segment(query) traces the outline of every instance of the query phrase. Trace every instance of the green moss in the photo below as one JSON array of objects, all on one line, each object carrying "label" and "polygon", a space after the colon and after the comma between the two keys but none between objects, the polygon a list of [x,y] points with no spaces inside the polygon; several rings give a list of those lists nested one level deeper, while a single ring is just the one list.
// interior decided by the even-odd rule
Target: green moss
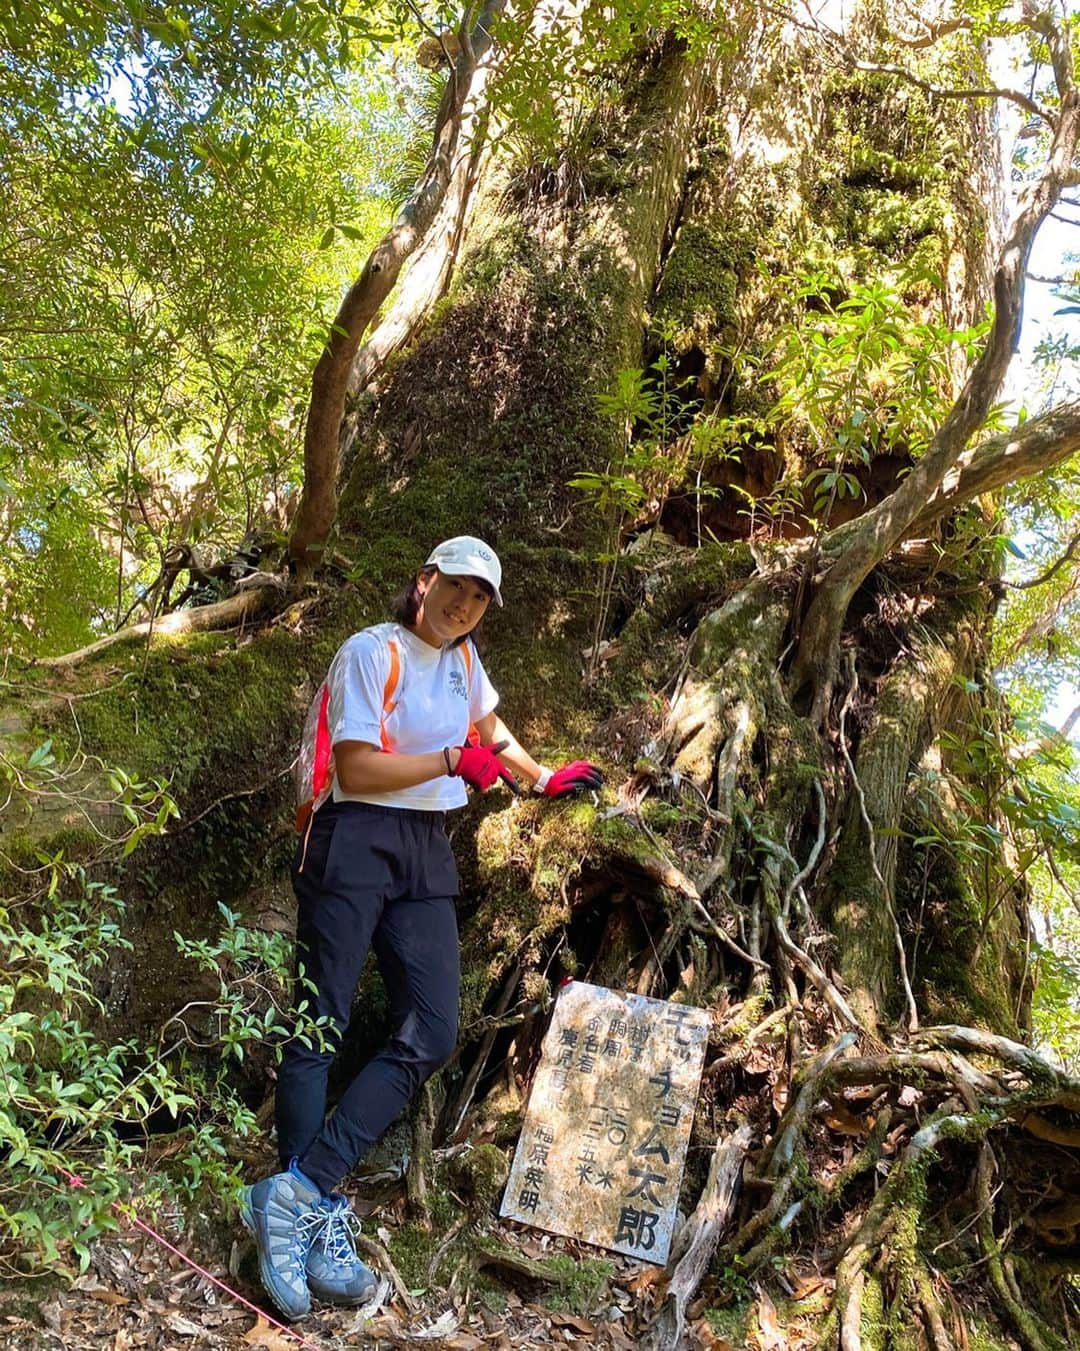
[{"label": "green moss", "polygon": [[405,1284],[411,1290],[426,1288],[428,1281],[427,1272],[432,1259],[442,1240],[441,1234],[436,1229],[427,1229],[416,1223],[404,1223],[392,1232],[388,1248],[389,1255]]},{"label": "green moss", "polygon": [[56,827],[55,816],[39,814],[30,821],[33,829],[22,829],[3,836],[3,846],[0,858],[0,896],[14,897],[26,894],[28,875],[41,868],[41,854],[47,850],[48,858],[55,858],[61,854],[63,862],[74,863],[86,861],[96,855],[101,843],[100,837],[90,829],[67,824]]},{"label": "green moss", "polygon": [[724,1338],[733,1347],[745,1347],[750,1345],[750,1323],[753,1306],[748,1299],[740,1299],[730,1305],[707,1308],[704,1315],[709,1325],[718,1336]]},{"label": "green moss", "polygon": [[[558,1254],[544,1258],[525,1258],[515,1250],[514,1255],[515,1267],[526,1266],[528,1273],[516,1271],[508,1279],[520,1278],[538,1284],[543,1292],[539,1298],[549,1307],[585,1316],[595,1311],[605,1298],[608,1283],[614,1274],[615,1266],[611,1260]],[[499,1253],[503,1249],[496,1238],[478,1238],[475,1242],[476,1253]]]},{"label": "green moss", "polygon": [[767,1016],[770,997],[768,993],[750,994],[739,1006],[737,1016],[730,1022],[725,1024],[724,1034],[725,1042],[737,1043]]},{"label": "green moss", "polygon": [[646,824],[657,833],[664,834],[682,823],[686,816],[685,807],[657,799],[644,803],[641,815]]},{"label": "green moss", "polygon": [[603,1298],[609,1281],[615,1272],[614,1263],[607,1259],[586,1258],[559,1255],[544,1260],[543,1264],[556,1286],[545,1301],[551,1307],[584,1316],[596,1310]]},{"label": "green moss", "polygon": [[654,690],[665,685],[684,657],[684,643],[677,628],[679,619],[696,620],[704,612],[717,607],[738,582],[753,571],[755,565],[746,544],[708,544],[698,549],[681,551],[650,577],[647,595],[633,597],[631,616],[618,635],[617,651],[598,693],[609,713],[624,709],[627,703],[651,698]]},{"label": "green moss", "polygon": [[[451,299],[426,326],[422,340],[395,363],[369,434],[358,446],[353,473],[341,501],[340,530],[361,538],[377,513],[380,542],[385,532],[430,539],[467,531],[484,535],[501,549],[508,538],[530,545],[551,543],[546,527],[564,526],[563,542],[595,544],[599,525],[591,512],[565,518],[577,499],[565,482],[578,469],[602,469],[615,447],[616,427],[598,411],[597,396],[606,389],[612,373],[632,358],[627,272],[604,249],[582,251],[569,266],[554,266],[551,257],[521,225],[497,227],[464,262]],[[419,440],[423,451],[422,473],[402,461],[402,448]]]},{"label": "green moss", "polygon": [[674,345],[678,352],[707,338],[711,340],[728,338],[735,322],[738,296],[753,259],[752,241],[746,232],[729,227],[725,230],[710,223],[691,223],[683,226],[665,263],[653,311],[654,320],[675,331]]},{"label": "green moss", "polygon": [[869,1272],[866,1277],[861,1300],[860,1334],[863,1347],[868,1351],[883,1351],[887,1343],[887,1331],[884,1292],[882,1278],[877,1272]]},{"label": "green moss", "polygon": [[1016,1343],[1010,1335],[1006,1335],[1000,1327],[979,1315],[968,1311],[965,1315],[965,1326],[967,1334],[967,1345],[971,1351],[1015,1351]]},{"label": "green moss", "polygon": [[[591,802],[579,799],[560,804],[536,801],[517,802],[504,809],[488,810],[477,824],[475,835],[465,839],[474,845],[475,856],[460,850],[464,893],[479,900],[473,912],[459,911],[463,950],[471,955],[462,975],[462,1024],[465,1028],[481,1014],[485,1000],[513,957],[527,965],[539,962],[546,941],[571,919],[568,886],[583,868],[599,869],[613,856],[624,859],[655,852],[644,835],[619,818],[605,819]],[[571,957],[565,950],[559,955],[565,971]]]},{"label": "green moss", "polygon": [[473,1275],[471,1288],[474,1295],[484,1307],[494,1314],[504,1314],[509,1306],[508,1289],[485,1270],[480,1270]]},{"label": "green moss", "polygon": [[446,1170],[448,1184],[476,1218],[490,1215],[506,1182],[509,1170],[506,1156],[501,1149],[492,1144],[485,1144],[448,1160]]},{"label": "green moss", "polygon": [[[316,672],[321,679],[331,642],[306,649],[282,629],[273,629],[241,648],[224,635],[201,635],[155,642],[145,657],[141,647],[119,658],[130,678],[105,684],[98,695],[79,703],[79,729],[84,749],[142,779],[168,778],[174,792],[191,807],[271,775],[280,767],[285,749],[295,741]],[[224,784],[206,768],[223,763],[242,765],[242,781]],[[57,712],[51,731],[64,740],[74,736],[66,711]]]},{"label": "green moss", "polygon": [[816,223],[830,243],[841,273],[857,277],[879,274],[883,260],[909,272],[940,272],[954,248],[972,250],[973,231],[985,230],[985,205],[974,200],[967,181],[972,110],[935,100],[883,73],[840,73],[833,73],[825,83],[826,126],[832,133],[834,152],[818,152],[818,177],[812,193]]}]

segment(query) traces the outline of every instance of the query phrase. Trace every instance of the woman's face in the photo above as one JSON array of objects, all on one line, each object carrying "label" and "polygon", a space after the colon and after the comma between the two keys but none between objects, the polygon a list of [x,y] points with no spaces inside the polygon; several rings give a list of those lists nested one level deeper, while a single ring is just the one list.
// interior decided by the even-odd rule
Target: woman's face
[{"label": "woman's face", "polygon": [[431,576],[418,576],[417,583],[422,599],[415,626],[416,635],[434,647],[459,638],[473,629],[485,613],[491,598],[488,589],[473,577],[444,574],[437,570]]}]

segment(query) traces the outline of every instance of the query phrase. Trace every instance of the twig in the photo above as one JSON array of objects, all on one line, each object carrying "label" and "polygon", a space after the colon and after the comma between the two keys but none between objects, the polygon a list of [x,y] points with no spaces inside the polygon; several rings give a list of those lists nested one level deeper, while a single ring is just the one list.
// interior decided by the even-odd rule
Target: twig
[{"label": "twig", "polygon": [[1042,585],[1053,577],[1064,564],[1071,559],[1080,543],[1080,531],[1071,538],[1062,555],[1045,571],[1033,579],[1023,582],[1016,583],[1003,580],[1001,585],[1016,590],[1026,590]]},{"label": "twig", "polygon": [[379,1242],[363,1233],[357,1233],[355,1237],[356,1244],[363,1254],[371,1259],[389,1277],[405,1307],[409,1313],[415,1313],[419,1307],[392,1261],[386,1248]]},{"label": "twig", "polygon": [[916,75],[911,71],[897,64],[860,61],[849,61],[850,68],[861,72],[889,74],[922,90],[933,98],[956,99],[1001,99],[1015,103],[1031,115],[1043,122],[1052,130],[1056,129],[1056,121],[1051,114],[1032,99],[1020,91],[1001,87],[975,88],[952,88],[936,85]]},{"label": "twig", "polygon": [[278,781],[291,773],[293,766],[291,765],[251,788],[227,794],[211,803],[195,816],[184,820],[172,830],[165,829],[162,834],[175,837],[189,829],[213,811],[225,803],[258,795]]},{"label": "twig", "polygon": [[695,911],[721,943],[748,965],[765,971],[769,970],[769,964],[765,961],[746,951],[728,935],[713,917],[699,898],[691,902]]}]

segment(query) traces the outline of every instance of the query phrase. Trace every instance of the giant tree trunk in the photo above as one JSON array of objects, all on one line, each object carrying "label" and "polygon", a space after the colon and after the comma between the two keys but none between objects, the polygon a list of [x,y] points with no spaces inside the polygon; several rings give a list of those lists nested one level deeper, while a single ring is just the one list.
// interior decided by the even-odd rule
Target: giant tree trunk
[{"label": "giant tree trunk", "polygon": [[[1061,1345],[1076,1304],[1065,1278],[1078,1260],[1073,1228],[1056,1222],[1077,1190],[1076,1088],[1025,1057],[1029,1004],[1026,890],[1004,846],[991,859],[970,849],[959,798],[976,783],[976,761],[963,749],[998,708],[984,671],[996,593],[991,551],[949,518],[926,521],[931,544],[908,543],[866,576],[846,613],[841,659],[824,716],[795,699],[788,672],[817,558],[806,497],[776,523],[765,510],[779,489],[832,462],[796,438],[747,437],[740,453],[703,461],[700,476],[672,477],[640,511],[613,583],[605,661],[588,660],[607,523],[566,484],[580,470],[602,474],[621,455],[625,433],[596,404],[623,370],[655,359],[661,322],[684,392],[670,455],[676,465],[695,417],[756,415],[770,396],[747,373],[799,301],[780,302],[768,276],[800,274],[809,259],[840,259],[850,281],[908,282],[912,312],[962,326],[979,318],[1002,226],[994,110],[979,100],[938,101],[886,74],[854,71],[804,30],[751,7],[732,15],[729,39],[694,48],[658,35],[644,40],[567,174],[490,160],[476,187],[453,289],[413,345],[353,411],[339,522],[341,549],[355,564],[348,585],[326,578],[320,602],[239,649],[154,648],[141,679],[78,706],[85,745],[145,773],[171,768],[190,828],[156,860],[135,941],[160,934],[163,904],[209,926],[215,901],[287,908],[281,779],[311,684],[348,631],[383,617],[386,600],[438,538],[465,531],[490,538],[505,560],[507,609],[487,621],[483,644],[506,720],[550,761],[576,750],[603,760],[624,811],[481,799],[454,832],[465,886],[461,915],[465,968],[460,1077],[444,1076],[443,1137],[519,1104],[535,1064],[549,992],[564,973],[712,1008],[716,1027],[693,1142],[708,1149],[742,1123],[751,1130],[749,1185],[723,1239],[711,1295],[746,1336],[756,1314],[747,1279],[821,1271],[836,1299],[785,1311],[841,1346]],[[128,973],[131,1017],[150,1024],[184,999],[179,966],[162,955],[153,988]],[[895,451],[861,467],[855,514],[889,495],[911,463]],[[494,1035],[484,1016],[511,1006],[526,1015]],[[705,1177],[691,1167],[684,1202],[692,1207]],[[229,793],[257,788],[239,815]]]}]

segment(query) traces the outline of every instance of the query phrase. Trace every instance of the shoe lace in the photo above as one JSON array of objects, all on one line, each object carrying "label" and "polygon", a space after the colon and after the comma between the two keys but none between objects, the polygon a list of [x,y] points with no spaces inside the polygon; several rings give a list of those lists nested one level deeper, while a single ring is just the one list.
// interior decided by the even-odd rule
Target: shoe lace
[{"label": "shoe lace", "polygon": [[361,1231],[360,1221],[348,1206],[339,1203],[328,1210],[324,1216],[324,1226],[319,1240],[331,1261],[338,1265],[352,1266],[358,1261],[355,1244],[356,1237]]},{"label": "shoe lace", "polygon": [[302,1273],[304,1269],[308,1250],[317,1239],[326,1222],[326,1215],[320,1210],[316,1209],[302,1216],[297,1220],[295,1232],[299,1242],[294,1245],[289,1253],[291,1267]]}]

